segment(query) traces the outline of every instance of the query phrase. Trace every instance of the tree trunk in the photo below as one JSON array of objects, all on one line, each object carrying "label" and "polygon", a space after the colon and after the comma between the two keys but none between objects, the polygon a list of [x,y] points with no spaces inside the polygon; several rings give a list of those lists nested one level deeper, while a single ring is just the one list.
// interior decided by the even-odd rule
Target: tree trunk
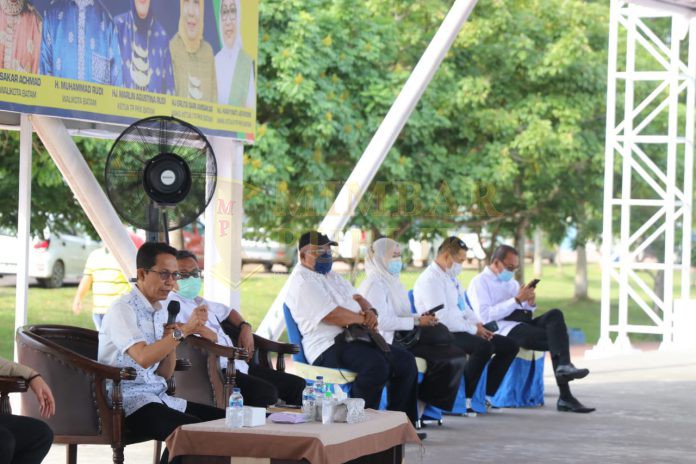
[{"label": "tree trunk", "polygon": [[541,228],[537,227],[534,234],[534,244],[533,267],[533,273],[535,278],[542,278],[542,264],[543,259],[542,252],[542,236],[543,234]]},{"label": "tree trunk", "polygon": [[521,286],[526,284],[525,277],[525,256],[526,234],[526,230],[528,223],[527,219],[525,217],[519,224],[516,231],[515,242],[515,247],[519,254],[519,269],[517,273],[517,279]]},{"label": "tree trunk", "polygon": [[589,299],[588,294],[588,285],[587,262],[586,247],[584,243],[582,244],[577,244],[576,249],[577,258],[576,259],[575,285],[574,298],[577,301]]},{"label": "tree trunk", "polygon": [[[655,274],[654,281],[654,286],[653,290],[655,294],[659,299],[664,299],[664,270],[657,270]],[[659,314],[662,310],[658,307],[657,303],[653,302],[653,310]]]}]

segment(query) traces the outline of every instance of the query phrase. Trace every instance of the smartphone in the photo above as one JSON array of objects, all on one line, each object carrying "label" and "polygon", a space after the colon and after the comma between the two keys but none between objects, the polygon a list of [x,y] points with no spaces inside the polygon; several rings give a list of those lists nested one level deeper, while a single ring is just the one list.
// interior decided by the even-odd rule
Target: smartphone
[{"label": "smartphone", "polygon": [[444,304],[440,304],[431,309],[427,311],[426,312],[425,314],[433,315],[434,314],[438,311],[444,308]]},{"label": "smartphone", "polygon": [[483,325],[484,328],[491,332],[497,332],[499,328],[497,323],[496,321],[492,321],[488,323]]},{"label": "smartphone", "polygon": [[540,281],[540,279],[533,279],[528,285],[529,288],[536,288],[536,287]]}]

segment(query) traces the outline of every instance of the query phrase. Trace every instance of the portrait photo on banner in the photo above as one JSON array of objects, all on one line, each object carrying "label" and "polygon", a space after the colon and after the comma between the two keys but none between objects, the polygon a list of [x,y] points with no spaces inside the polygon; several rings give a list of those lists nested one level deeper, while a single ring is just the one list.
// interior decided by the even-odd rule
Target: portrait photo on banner
[{"label": "portrait photo on banner", "polygon": [[[258,40],[258,0],[0,0],[0,69],[122,88],[254,111],[256,106],[256,71]],[[0,109],[16,109],[7,105],[0,97]],[[10,103],[23,103],[18,90],[15,101]],[[34,101],[36,107],[42,107],[42,101]]]}]

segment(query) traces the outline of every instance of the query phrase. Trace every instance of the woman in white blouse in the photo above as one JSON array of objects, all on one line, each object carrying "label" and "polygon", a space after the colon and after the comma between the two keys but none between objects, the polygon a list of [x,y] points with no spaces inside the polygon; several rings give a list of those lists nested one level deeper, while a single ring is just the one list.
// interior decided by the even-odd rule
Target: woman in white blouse
[{"label": "woman in white blouse", "polygon": [[[400,245],[394,240],[387,238],[379,238],[369,247],[365,260],[366,278],[360,286],[358,291],[378,310],[379,330],[389,343],[393,343],[395,331],[411,331],[418,327],[432,327],[438,324],[436,315],[423,314],[419,316],[412,314],[408,294],[399,279],[402,266]],[[452,410],[466,362],[466,354],[454,345],[426,344],[425,336],[420,341],[408,349],[416,356],[427,360],[427,370],[422,383],[419,388],[419,399],[429,404],[445,410]],[[439,326],[438,330],[447,330],[443,326]]]}]

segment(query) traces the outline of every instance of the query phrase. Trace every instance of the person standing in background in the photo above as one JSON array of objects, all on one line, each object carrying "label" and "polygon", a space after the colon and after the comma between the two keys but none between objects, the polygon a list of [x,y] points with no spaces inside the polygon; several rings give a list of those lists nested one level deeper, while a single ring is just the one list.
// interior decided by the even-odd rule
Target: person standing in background
[{"label": "person standing in background", "polygon": [[131,291],[131,287],[123,273],[114,255],[110,253],[106,247],[103,246],[91,252],[86,262],[84,272],[73,301],[72,309],[75,316],[82,312],[82,302],[87,293],[92,289],[93,299],[93,320],[97,331],[100,330],[103,318],[111,304],[122,295]]}]

